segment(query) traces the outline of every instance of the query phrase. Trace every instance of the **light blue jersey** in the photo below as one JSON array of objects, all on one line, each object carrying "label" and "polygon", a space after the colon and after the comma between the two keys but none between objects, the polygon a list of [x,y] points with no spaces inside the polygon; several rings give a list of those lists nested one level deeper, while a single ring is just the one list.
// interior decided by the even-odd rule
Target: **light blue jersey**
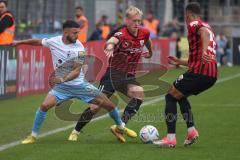
[{"label": "light blue jersey", "polygon": [[[70,44],[67,45],[63,43],[62,38],[62,36],[58,36],[48,39],[43,39],[42,42],[43,46],[50,48],[52,56],[53,65],[56,73],[55,72],[56,76],[62,77],[67,74],[71,71],[71,67],[73,64],[75,60],[80,61],[84,61],[85,51],[84,47],[81,42],[77,40],[76,43]],[[56,97],[58,103],[67,99],[76,98],[77,98],[84,101],[84,102],[88,103],[96,97],[100,92],[96,87],[89,83],[85,81],[85,76],[82,68],[81,71],[78,77],[70,81],[59,84],[54,87],[49,93],[50,94]]]}]

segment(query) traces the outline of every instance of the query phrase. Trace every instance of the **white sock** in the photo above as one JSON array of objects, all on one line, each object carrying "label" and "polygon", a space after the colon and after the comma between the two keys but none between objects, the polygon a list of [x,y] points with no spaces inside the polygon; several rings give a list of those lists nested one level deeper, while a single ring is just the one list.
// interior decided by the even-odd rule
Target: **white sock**
[{"label": "white sock", "polygon": [[167,138],[171,141],[175,139],[176,138],[176,134],[174,133],[170,133],[172,134],[167,134]]},{"label": "white sock", "polygon": [[32,131],[31,136],[32,136],[36,138],[37,137],[37,133],[36,133]]},{"label": "white sock", "polygon": [[122,130],[123,128],[124,130],[125,125],[124,121],[121,125],[117,125],[118,128]]},{"label": "white sock", "polygon": [[192,131],[195,130],[195,127],[193,126],[191,127],[190,127],[187,129],[189,133],[190,132]]},{"label": "white sock", "polygon": [[79,134],[81,132],[78,132],[78,131],[74,129],[72,132],[73,133]]}]

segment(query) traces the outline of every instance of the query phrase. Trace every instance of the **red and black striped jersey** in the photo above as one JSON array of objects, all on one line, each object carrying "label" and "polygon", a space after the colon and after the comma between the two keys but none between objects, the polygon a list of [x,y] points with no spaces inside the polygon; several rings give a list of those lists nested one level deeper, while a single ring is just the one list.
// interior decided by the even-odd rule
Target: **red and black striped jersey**
[{"label": "red and black striped jersey", "polygon": [[147,29],[140,27],[138,30],[137,36],[132,35],[125,26],[116,31],[113,36],[117,38],[119,41],[117,45],[115,46],[113,55],[114,56],[109,59],[109,68],[110,68],[121,71],[122,72],[131,74],[135,74],[137,66],[138,63],[143,52],[143,48],[147,41],[148,41],[150,33]]},{"label": "red and black striped jersey", "polygon": [[[217,77],[217,70],[216,51],[216,42],[214,34],[211,27],[206,23],[200,20],[201,19],[196,19],[188,24],[188,38],[189,48],[188,71],[193,73],[196,74],[200,74],[212,77]],[[213,57],[215,57],[211,62],[207,63],[203,63],[202,60],[202,52],[203,54],[202,41],[200,35],[199,36],[198,32],[201,27],[205,27],[209,33],[210,37],[210,41],[207,49],[207,53],[213,55]]]}]

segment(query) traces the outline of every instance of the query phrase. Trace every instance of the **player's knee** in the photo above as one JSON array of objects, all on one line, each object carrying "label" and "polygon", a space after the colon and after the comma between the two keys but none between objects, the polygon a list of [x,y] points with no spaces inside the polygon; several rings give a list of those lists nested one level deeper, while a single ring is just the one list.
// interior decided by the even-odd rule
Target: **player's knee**
[{"label": "player's knee", "polygon": [[90,108],[91,112],[95,114],[96,113],[101,109],[98,105],[91,105]]},{"label": "player's knee", "polygon": [[114,108],[116,106],[105,96],[107,95],[101,94],[100,94],[97,99],[97,105],[103,108],[107,108],[105,109],[110,110]]},{"label": "player's knee", "polygon": [[143,100],[144,96],[144,91],[142,87],[140,86],[132,86],[134,87],[130,87],[128,90],[128,95],[132,98],[136,98],[142,100]]},{"label": "player's knee", "polygon": [[51,107],[51,105],[47,103],[45,103],[45,102],[41,104],[41,110],[45,112],[47,112]]},{"label": "player's knee", "polygon": [[185,96],[178,90],[173,86],[172,86],[168,93],[169,94],[176,99],[179,100]]}]

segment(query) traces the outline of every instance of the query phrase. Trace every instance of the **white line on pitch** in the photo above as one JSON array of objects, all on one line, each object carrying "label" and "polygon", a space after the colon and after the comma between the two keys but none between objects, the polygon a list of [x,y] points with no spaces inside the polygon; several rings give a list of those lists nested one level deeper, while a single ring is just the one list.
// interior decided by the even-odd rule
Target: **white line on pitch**
[{"label": "white line on pitch", "polygon": [[[72,124],[64,127],[59,128],[43,133],[38,136],[39,138],[44,137],[57,133],[64,131],[65,131],[74,127],[75,125],[76,124]],[[14,147],[21,144],[21,141],[16,141],[6,144],[0,146],[0,151],[6,150],[6,149]],[[235,75],[219,79],[216,83],[217,84],[234,79],[240,77],[240,74],[235,74]],[[163,101],[165,97],[161,96],[157,98],[149,101],[144,102],[142,106],[142,107],[148,105],[153,104],[157,102]],[[108,117],[108,114],[106,114],[104,115],[93,119],[92,121],[97,121],[105,118]]]}]

